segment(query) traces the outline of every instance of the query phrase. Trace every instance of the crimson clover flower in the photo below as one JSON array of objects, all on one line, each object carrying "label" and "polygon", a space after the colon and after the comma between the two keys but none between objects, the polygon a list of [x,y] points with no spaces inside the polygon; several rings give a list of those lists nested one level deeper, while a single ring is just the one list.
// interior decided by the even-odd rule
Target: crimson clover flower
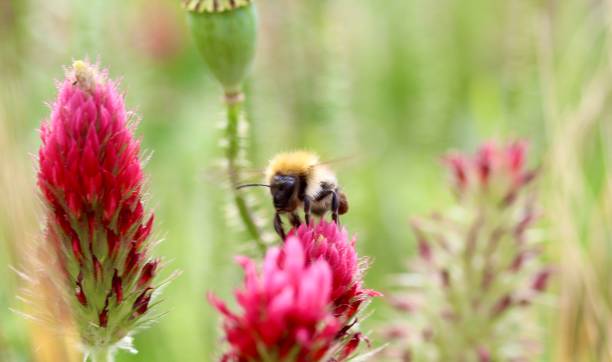
[{"label": "crimson clover flower", "polygon": [[290,232],[288,236],[294,236],[300,241],[304,248],[309,263],[321,259],[327,261],[332,271],[332,292],[331,297],[333,302],[334,314],[342,317],[348,321],[359,311],[362,304],[372,298],[381,294],[375,291],[363,288],[363,274],[366,264],[364,260],[360,261],[355,248],[356,238],[349,239],[347,230],[338,226],[334,223],[321,220],[318,224],[310,225],[303,224]]},{"label": "crimson clover flower", "polygon": [[140,144],[133,136],[133,126],[116,83],[108,79],[107,72],[83,61],[76,61],[59,87],[59,93],[52,107],[51,117],[41,126],[42,143],[38,155],[38,185],[46,205],[46,241],[52,248],[59,271],[56,281],[75,322],[84,348],[94,357],[99,354],[112,356],[112,351],[118,343],[128,341],[132,332],[150,320],[148,314],[157,286],[153,283],[160,266],[160,260],[150,258],[152,243],[150,237],[155,217],[146,211],[143,202],[143,172],[140,157]]},{"label": "crimson clover flower", "polygon": [[213,294],[209,294],[209,300],[224,317],[223,326],[230,350],[222,357],[222,361],[233,361],[237,362],[256,361],[304,362],[309,361],[344,361],[353,353],[361,339],[360,335],[353,335],[346,339],[344,332],[344,319],[333,312],[333,270],[323,257],[311,262],[300,240],[295,237],[288,237],[282,248],[272,248],[267,252],[262,270],[258,273],[255,263],[249,259],[242,257],[237,259],[245,271],[244,287],[236,291],[236,299],[241,309],[240,313],[233,312]]},{"label": "crimson clover flower", "polygon": [[451,172],[452,187],[458,197],[457,203],[447,211],[428,217],[414,219],[412,224],[418,245],[418,257],[410,266],[410,272],[398,278],[405,289],[392,298],[395,306],[409,317],[406,324],[389,328],[389,335],[404,340],[407,344],[391,352],[409,360],[445,360],[506,361],[523,360],[536,354],[538,336],[534,326],[530,326],[530,307],[545,290],[552,270],[542,262],[539,236],[533,232],[537,211],[532,183],[537,173],[527,166],[527,146],[525,142],[513,142],[503,145],[490,142],[480,147],[474,156],[458,153],[449,154],[444,159]]}]

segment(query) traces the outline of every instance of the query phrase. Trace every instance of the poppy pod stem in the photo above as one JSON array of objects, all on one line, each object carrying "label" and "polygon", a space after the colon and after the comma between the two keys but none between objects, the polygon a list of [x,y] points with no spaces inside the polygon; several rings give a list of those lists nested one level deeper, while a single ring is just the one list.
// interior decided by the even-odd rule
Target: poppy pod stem
[{"label": "poppy pod stem", "polygon": [[244,95],[242,91],[244,81],[250,70],[255,54],[257,31],[257,18],[255,6],[252,0],[182,0],[183,6],[188,14],[188,21],[196,45],[210,72],[223,88],[227,110],[227,123],[225,131],[226,145],[225,155],[231,195],[239,217],[247,232],[263,253],[266,249],[262,234],[257,224],[254,209],[236,188],[242,179],[241,169],[246,162],[243,156],[244,149],[242,139],[246,138],[242,133],[246,129],[247,121],[243,114]]},{"label": "poppy pod stem", "polygon": [[244,100],[244,96],[242,92],[225,92],[225,101],[227,109],[227,123],[225,133],[227,144],[226,153],[227,169],[233,201],[238,211],[239,216],[247,231],[256,243],[258,247],[263,253],[266,249],[261,233],[255,221],[255,217],[243,195],[237,188],[240,181],[241,169],[239,164],[241,146],[240,127],[241,121],[245,122],[242,116],[242,109]]}]

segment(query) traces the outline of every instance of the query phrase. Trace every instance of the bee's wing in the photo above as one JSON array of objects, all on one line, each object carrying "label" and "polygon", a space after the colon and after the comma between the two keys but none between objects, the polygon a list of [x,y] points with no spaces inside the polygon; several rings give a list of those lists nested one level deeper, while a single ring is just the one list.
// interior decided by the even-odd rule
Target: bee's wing
[{"label": "bee's wing", "polygon": [[345,167],[350,164],[355,163],[359,161],[359,157],[356,155],[350,155],[348,156],[343,156],[321,161],[317,164],[320,165],[342,165],[342,167]]}]

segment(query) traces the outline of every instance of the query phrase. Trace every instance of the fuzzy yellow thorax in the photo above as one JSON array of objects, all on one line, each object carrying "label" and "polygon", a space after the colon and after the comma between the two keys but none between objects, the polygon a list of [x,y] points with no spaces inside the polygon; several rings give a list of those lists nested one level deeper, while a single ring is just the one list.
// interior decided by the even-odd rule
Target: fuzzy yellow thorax
[{"label": "fuzzy yellow thorax", "polygon": [[296,151],[292,152],[288,152],[278,154],[271,159],[266,170],[266,178],[269,182],[273,176],[277,174],[295,174],[302,175],[306,174],[315,166],[319,163],[319,157],[314,153],[307,151]]}]

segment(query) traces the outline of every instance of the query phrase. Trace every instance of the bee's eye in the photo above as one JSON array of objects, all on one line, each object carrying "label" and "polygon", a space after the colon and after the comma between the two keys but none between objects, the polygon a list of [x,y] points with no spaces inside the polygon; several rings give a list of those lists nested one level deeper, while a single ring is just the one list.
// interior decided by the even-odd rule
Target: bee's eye
[{"label": "bee's eye", "polygon": [[295,178],[291,176],[279,175],[280,176],[276,176],[275,182],[272,184],[275,186],[277,190],[281,191],[285,191],[293,188],[296,182]]}]

